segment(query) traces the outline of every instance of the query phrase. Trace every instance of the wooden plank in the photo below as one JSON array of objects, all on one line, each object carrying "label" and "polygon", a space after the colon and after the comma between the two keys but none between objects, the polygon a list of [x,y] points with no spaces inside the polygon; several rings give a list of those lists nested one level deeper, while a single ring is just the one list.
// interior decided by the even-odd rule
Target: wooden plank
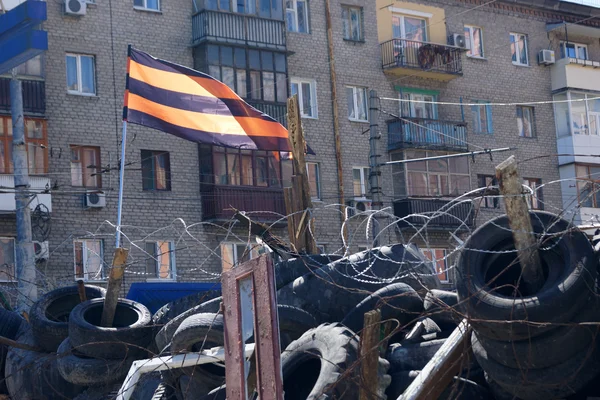
[{"label": "wooden plank", "polygon": [[[301,195],[299,195],[303,189],[304,175],[293,175],[292,178],[292,184],[294,207],[297,211],[301,211],[305,210],[305,204],[303,204],[303,199]],[[295,225],[294,234],[299,230],[302,234],[295,237],[297,244],[297,249],[299,252],[304,249],[306,249],[306,237],[304,234],[304,229],[305,227],[300,224],[301,217],[301,213],[299,212],[295,215]]]},{"label": "wooden plank", "polygon": [[359,347],[360,351],[361,367],[360,369],[361,377],[359,389],[359,400],[374,400],[378,399],[377,392],[378,378],[379,347],[381,327],[381,314],[380,310],[373,310],[364,314],[364,327],[361,333]]},{"label": "wooden plank", "polygon": [[85,285],[83,280],[78,280],[77,282],[78,288],[78,292],[80,300],[80,302],[84,302],[87,301],[87,298],[85,290]]},{"label": "wooden plank", "polygon": [[25,343],[21,343],[2,336],[0,336],[0,344],[25,350],[30,351],[38,352],[42,352],[44,351],[40,348],[36,346],[32,346]]},{"label": "wooden plank", "polygon": [[284,198],[286,209],[288,229],[288,233],[290,244],[294,251],[298,251],[297,241],[295,239],[295,227],[296,225],[295,220],[296,218],[295,213],[293,196],[293,192],[292,188],[284,188]]},{"label": "wooden plank", "polygon": [[541,263],[529,213],[529,208],[523,195],[522,180],[518,172],[516,158],[511,156],[496,167],[496,175],[503,198],[510,227],[512,231],[515,247],[518,252],[518,256],[522,272],[522,278],[524,282],[534,293],[538,291],[544,283]]},{"label": "wooden plank", "polygon": [[271,228],[265,224],[252,220],[246,215],[236,210],[235,218],[241,223],[244,228],[249,228],[252,235],[258,236],[278,255],[283,259],[286,260],[295,256],[295,252],[291,249],[283,239],[271,233]]},{"label": "wooden plank", "polygon": [[116,248],[113,259],[112,266],[110,271],[108,283],[101,319],[101,327],[110,327],[112,326],[121,288],[128,253],[128,249],[122,248]]},{"label": "wooden plank", "polygon": [[470,339],[471,329],[466,319],[463,320],[448,338],[402,395],[397,400],[425,400],[438,399],[441,394],[452,381],[454,376],[460,372],[461,366],[465,363],[461,362],[468,352],[470,345]]}]

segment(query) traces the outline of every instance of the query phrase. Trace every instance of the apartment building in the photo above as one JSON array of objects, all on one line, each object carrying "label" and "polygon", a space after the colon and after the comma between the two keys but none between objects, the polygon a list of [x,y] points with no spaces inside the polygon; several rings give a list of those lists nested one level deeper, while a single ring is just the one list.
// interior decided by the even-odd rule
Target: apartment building
[{"label": "apartment building", "polygon": [[[361,209],[369,209],[369,90],[376,90],[379,97],[380,162],[511,146],[510,153],[382,166],[384,208],[403,222],[383,218],[382,244],[408,240],[418,243],[437,263],[441,279],[452,281],[447,269],[456,240],[481,222],[502,212],[501,201],[486,197],[475,202],[451,203],[452,198],[493,182],[494,166],[511,153],[518,157],[520,173],[531,190],[530,207],[557,211],[590,188],[548,183],[583,173],[580,163],[593,175],[589,159],[558,158],[557,152],[583,139],[592,139],[593,101],[570,104],[566,111],[552,100],[584,95],[593,81],[579,73],[594,74],[593,56],[598,44],[591,8],[563,2],[451,0],[426,1],[308,0],[125,0],[48,2],[49,52],[19,67],[23,85],[32,190],[40,191],[33,202],[34,239],[40,242],[39,276],[47,282],[65,283],[80,279],[103,283],[114,245],[126,52],[128,43],[155,56],[198,69],[223,81],[251,104],[285,124],[287,96],[298,93],[306,139],[316,154],[306,157],[315,210],[317,243],[324,252],[340,252],[343,214],[335,204],[340,203]],[[257,253],[246,230],[232,223],[233,209],[245,210],[254,218],[273,225],[274,233],[286,237],[283,190],[293,170],[287,154],[197,145],[151,129],[129,125],[126,159],[123,228],[132,261],[125,282],[214,281],[222,269]],[[8,78],[0,78],[0,133],[3,137],[0,167],[2,186],[11,187],[10,134]],[[5,280],[12,279],[15,220],[9,192],[0,201],[0,231]],[[370,246],[366,217],[354,216],[349,221],[347,243],[351,252]],[[584,103],[587,135],[580,135],[572,122]],[[537,63],[540,50],[554,49],[556,64]],[[410,215],[441,210],[445,211],[429,221]],[[326,7],[330,8],[332,40],[328,41]]]}]

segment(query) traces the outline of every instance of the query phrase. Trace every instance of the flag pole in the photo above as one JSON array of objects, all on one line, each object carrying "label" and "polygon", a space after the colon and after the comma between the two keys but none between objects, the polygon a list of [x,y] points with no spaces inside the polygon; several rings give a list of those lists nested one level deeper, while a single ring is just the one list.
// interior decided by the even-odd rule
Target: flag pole
[{"label": "flag pole", "polygon": [[119,187],[118,206],[117,217],[116,238],[116,242],[115,247],[118,248],[120,247],[121,237],[122,208],[123,199],[124,181],[125,155],[126,144],[127,126],[127,121],[123,119],[122,128],[122,140],[121,149],[120,170]]}]

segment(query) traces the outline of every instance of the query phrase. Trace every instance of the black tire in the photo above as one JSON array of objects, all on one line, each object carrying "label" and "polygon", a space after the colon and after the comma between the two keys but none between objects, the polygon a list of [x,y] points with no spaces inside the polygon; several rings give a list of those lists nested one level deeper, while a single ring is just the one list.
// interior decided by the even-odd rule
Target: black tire
[{"label": "black tire", "polygon": [[[0,307],[0,335],[9,339],[15,339],[24,320],[15,312],[9,311]],[[6,357],[9,347],[4,345],[0,345],[0,394],[8,394],[6,385],[3,374],[5,366]]]},{"label": "black tire", "polygon": [[[25,400],[40,400],[69,399],[73,398],[83,391],[86,387],[74,385],[64,380],[58,371],[56,354],[50,353],[41,353],[14,348],[10,348],[7,355],[4,374],[9,394],[12,399]],[[36,345],[29,324],[23,324],[16,339],[18,342],[30,345]]]},{"label": "black tire", "polygon": [[385,358],[390,362],[390,371],[393,372],[401,371],[422,370],[425,366],[444,343],[446,339],[439,339],[418,343],[411,343],[403,345],[391,345]]},{"label": "black tire", "polygon": [[387,398],[391,400],[399,398],[414,380],[418,375],[421,371],[398,371],[390,373],[391,378],[391,382],[386,391]]},{"label": "black tire", "polygon": [[566,325],[560,326],[555,329],[529,340],[507,342],[490,339],[482,335],[476,335],[479,342],[485,349],[490,358],[507,367],[519,369],[537,369],[550,367],[565,362],[591,344],[600,334],[600,328],[596,325],[580,325],[584,322],[595,322],[600,321],[600,310],[596,299],[590,299],[589,304]]},{"label": "black tire", "polygon": [[122,359],[126,357],[143,357],[146,353],[145,349],[152,337],[151,315],[148,309],[140,303],[119,298],[112,327],[99,327],[103,306],[103,299],[94,299],[82,303],[76,306],[71,313],[69,320],[69,337],[73,347],[86,356],[104,359]]},{"label": "black tire", "polygon": [[[459,302],[467,314],[474,329],[480,334],[496,340],[522,340],[539,335],[556,327],[551,323],[569,321],[582,307],[595,287],[597,272],[597,259],[585,234],[575,229],[566,221],[550,213],[537,211],[530,212],[533,229],[543,244],[539,253],[547,279],[538,293],[528,293],[522,281],[518,289],[522,296],[513,297],[512,292],[520,276],[520,269],[515,252],[494,254],[487,252],[514,249],[512,234],[506,216],[499,217],[478,228],[468,239],[458,261],[457,274],[457,287]],[[543,323],[534,326],[528,322]],[[504,321],[514,321],[508,325]],[[511,264],[511,268],[503,272]]]},{"label": "black tire", "polygon": [[177,389],[179,397],[184,400],[194,400],[204,396],[208,396],[211,391],[218,390],[225,382],[225,376],[216,381],[215,376],[209,376],[205,375],[197,368],[194,374],[190,375],[186,374],[178,378],[177,385]]},{"label": "black tire", "polygon": [[163,326],[172,319],[193,307],[213,299],[221,296],[221,290],[210,290],[196,293],[182,297],[166,304],[154,313],[152,317],[152,322],[155,327],[159,328]]},{"label": "black tire", "polygon": [[283,350],[293,341],[298,339],[307,331],[314,328],[318,325],[315,318],[307,312],[296,307],[285,305],[277,305],[278,313],[281,348]]},{"label": "black tire", "polygon": [[76,349],[73,349],[69,337],[62,342],[58,349],[57,367],[60,374],[65,380],[73,384],[83,386],[104,386],[122,381],[126,376],[134,360],[133,358],[124,358],[120,360],[102,359],[86,357],[79,354]]},{"label": "black tire", "polygon": [[476,335],[472,335],[472,349],[476,359],[492,380],[502,387],[505,391],[524,400],[551,399],[562,398],[574,394],[585,386],[600,373],[600,341],[597,341],[561,364],[546,368],[529,370],[509,368],[491,359],[479,342]]},{"label": "black tire", "polygon": [[381,309],[381,320],[395,319],[399,321],[400,326],[396,327],[394,323],[394,329],[402,329],[409,322],[417,318],[423,312],[423,300],[412,287],[404,283],[396,283],[384,287],[378,290],[357,304],[355,308],[343,319],[341,323],[356,332],[362,331],[364,324],[364,314],[369,311],[376,309]]},{"label": "black tire", "polygon": [[462,318],[456,309],[458,301],[458,296],[456,292],[444,291],[446,290],[431,289],[424,298],[424,308],[425,314],[440,326],[443,330],[455,328]]},{"label": "black tire", "polygon": [[[359,371],[356,362],[358,358],[358,342],[354,333],[340,324],[324,324],[306,332],[303,336],[289,345],[282,355],[281,362],[283,374],[283,384],[286,395],[286,400],[300,400],[322,398],[330,398],[351,400],[358,399]],[[391,380],[387,372],[389,365],[385,360],[380,359],[379,370],[379,379],[377,392],[378,398],[384,398],[384,393]]]},{"label": "black tire", "polygon": [[[56,352],[59,346],[68,335],[68,321],[71,311],[80,303],[80,299],[77,286],[69,286],[50,291],[40,298],[32,307],[29,315],[35,341],[39,347],[49,352]],[[86,293],[87,299],[92,299],[104,297],[106,290],[100,287],[90,285],[86,285]]]},{"label": "black tire", "polygon": [[277,290],[292,282],[299,277],[317,270],[329,264],[342,258],[343,256],[331,254],[327,255],[323,254],[317,255],[304,255],[300,257],[287,260],[276,263],[274,270],[275,274],[275,284]]}]

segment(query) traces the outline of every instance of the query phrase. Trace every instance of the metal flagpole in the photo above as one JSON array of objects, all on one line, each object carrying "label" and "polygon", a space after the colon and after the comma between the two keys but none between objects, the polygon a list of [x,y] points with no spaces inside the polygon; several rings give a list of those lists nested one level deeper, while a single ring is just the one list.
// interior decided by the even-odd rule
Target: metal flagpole
[{"label": "metal flagpole", "polygon": [[121,234],[122,208],[123,199],[124,181],[125,154],[126,144],[127,125],[127,121],[123,119],[122,132],[122,139],[120,167],[119,191],[118,204],[117,218],[116,237],[116,242],[115,247],[120,248]]}]

